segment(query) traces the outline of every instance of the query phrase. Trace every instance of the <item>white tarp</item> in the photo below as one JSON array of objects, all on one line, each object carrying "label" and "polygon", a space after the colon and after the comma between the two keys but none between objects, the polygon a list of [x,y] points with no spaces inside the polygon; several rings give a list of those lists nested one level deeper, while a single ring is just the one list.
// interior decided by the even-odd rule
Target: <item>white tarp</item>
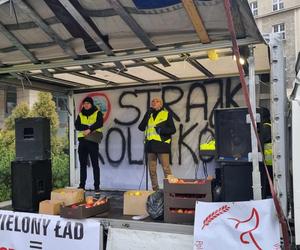
[{"label": "white tarp", "polygon": [[[292,142],[293,167],[293,191],[294,205],[295,227],[295,232],[296,244],[300,246],[300,184],[299,180],[300,176],[300,168],[299,170],[300,158],[299,151],[300,145],[300,141],[295,139],[293,139]],[[298,91],[297,96],[296,94],[295,100],[292,101],[292,138],[295,138],[299,138],[300,134],[299,135],[300,117],[300,91]]]},{"label": "white tarp", "polygon": [[[87,96],[91,96],[98,107],[100,107],[104,114],[104,138],[100,145],[100,178],[101,188],[116,189],[138,189],[141,182],[142,184],[141,188],[145,188],[144,144],[144,133],[138,130],[138,126],[153,97],[160,96],[174,113],[174,120],[177,131],[173,137],[172,146],[172,164],[171,169],[174,175],[183,178],[203,178],[203,165],[199,158],[199,141],[206,142],[213,134],[213,109],[217,107],[231,107],[239,105],[244,105],[238,78],[229,78],[225,79],[218,79],[206,81],[200,81],[182,84],[178,84],[158,86],[119,88],[94,92],[75,94],[76,116],[80,108],[82,100]],[[92,167],[88,168],[88,177],[87,188],[93,188]],[[214,164],[213,162],[208,165],[208,175],[214,175]],[[162,183],[162,172],[161,167],[158,167],[158,171],[160,183]],[[76,178],[78,180],[79,172],[78,170]],[[79,164],[77,161],[77,171]]]},{"label": "white tarp", "polygon": [[0,249],[5,249],[26,250],[32,249],[55,250],[75,249],[78,250],[100,250],[100,223],[93,219],[79,220],[69,220],[61,218],[59,216],[25,213],[0,210]]},{"label": "white tarp", "polygon": [[116,228],[109,228],[107,246],[107,250],[123,250],[127,249],[134,250],[154,250],[188,250],[192,249],[193,245],[193,236],[191,235],[180,234],[160,232],[147,231],[126,229]]},{"label": "white tarp", "polygon": [[268,199],[266,200],[261,200],[242,202],[213,203],[199,202],[196,203],[196,211],[194,227],[194,250],[198,250],[203,249],[207,250],[226,249],[231,249],[260,250],[264,249],[275,250],[280,250],[280,234],[279,223],[272,199]]}]

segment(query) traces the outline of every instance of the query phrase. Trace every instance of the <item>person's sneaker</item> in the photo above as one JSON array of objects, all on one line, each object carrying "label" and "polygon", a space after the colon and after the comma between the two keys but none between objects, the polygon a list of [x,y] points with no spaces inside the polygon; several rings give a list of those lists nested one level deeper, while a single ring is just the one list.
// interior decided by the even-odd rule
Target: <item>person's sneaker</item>
[{"label": "person's sneaker", "polygon": [[94,198],[99,199],[101,194],[100,193],[100,189],[98,188],[99,189],[95,189],[94,192]]},{"label": "person's sneaker", "polygon": [[78,186],[78,189],[82,189],[85,190],[85,187],[81,186]]}]

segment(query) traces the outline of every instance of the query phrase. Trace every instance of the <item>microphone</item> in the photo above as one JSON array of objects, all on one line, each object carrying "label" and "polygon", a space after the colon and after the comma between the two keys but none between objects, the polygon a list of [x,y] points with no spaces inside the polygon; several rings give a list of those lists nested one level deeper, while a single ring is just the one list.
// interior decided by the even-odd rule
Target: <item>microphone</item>
[{"label": "microphone", "polygon": [[154,112],[154,109],[151,107],[150,107],[147,112],[148,113],[150,114]]}]

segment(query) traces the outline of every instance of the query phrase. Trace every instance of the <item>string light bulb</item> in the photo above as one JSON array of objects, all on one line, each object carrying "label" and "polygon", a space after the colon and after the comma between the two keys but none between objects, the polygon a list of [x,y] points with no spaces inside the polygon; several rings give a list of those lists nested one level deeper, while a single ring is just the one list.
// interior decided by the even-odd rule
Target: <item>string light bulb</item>
[{"label": "string light bulb", "polygon": [[[245,63],[245,59],[242,57],[240,57],[239,61],[241,65],[244,65]],[[236,57],[237,56],[233,55],[233,60],[236,61]]]},{"label": "string light bulb", "polygon": [[219,56],[216,50],[208,50],[207,54],[209,59],[213,61],[215,61],[219,59]]}]

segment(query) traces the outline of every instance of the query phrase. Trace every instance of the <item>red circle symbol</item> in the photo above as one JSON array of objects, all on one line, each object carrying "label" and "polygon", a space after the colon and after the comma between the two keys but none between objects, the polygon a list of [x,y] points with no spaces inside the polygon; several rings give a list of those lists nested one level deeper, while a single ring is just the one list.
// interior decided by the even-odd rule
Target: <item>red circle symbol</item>
[{"label": "red circle symbol", "polygon": [[82,107],[84,98],[89,97],[90,97],[93,99],[94,103],[95,106],[102,112],[103,116],[104,123],[107,120],[111,111],[111,104],[109,99],[106,94],[102,93],[92,93],[86,96],[82,99],[79,112],[80,112]]}]

